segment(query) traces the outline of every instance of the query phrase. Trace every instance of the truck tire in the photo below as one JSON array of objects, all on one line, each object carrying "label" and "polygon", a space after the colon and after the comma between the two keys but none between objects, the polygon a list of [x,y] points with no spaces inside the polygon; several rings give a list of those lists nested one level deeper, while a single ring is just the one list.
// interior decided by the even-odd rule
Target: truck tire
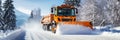
[{"label": "truck tire", "polygon": [[48,25],[46,28],[47,28],[47,31],[51,31],[50,27],[52,26],[49,24]]},{"label": "truck tire", "polygon": [[43,28],[43,30],[47,31],[51,31],[50,27],[52,26],[49,24],[44,24],[42,28]]},{"label": "truck tire", "polygon": [[42,28],[44,28],[42,29],[46,31],[47,29],[47,24],[43,24]]}]

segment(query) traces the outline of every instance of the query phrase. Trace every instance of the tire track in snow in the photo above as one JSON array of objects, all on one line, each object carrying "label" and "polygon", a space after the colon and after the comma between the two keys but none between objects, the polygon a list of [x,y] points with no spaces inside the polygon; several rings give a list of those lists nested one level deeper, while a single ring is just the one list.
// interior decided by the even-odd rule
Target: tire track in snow
[{"label": "tire track in snow", "polygon": [[62,37],[59,35],[55,35],[54,33],[45,31],[46,32],[40,32],[40,34],[39,35],[45,36],[43,37],[49,40],[71,40],[71,39],[63,37]]},{"label": "tire track in snow", "polygon": [[26,38],[24,39],[29,40],[70,40],[70,39],[62,37],[61,37],[50,32],[42,31],[44,32],[40,31],[27,31],[26,36]]},{"label": "tire track in snow", "polygon": [[31,35],[33,36],[33,40],[45,40],[47,39],[43,36],[39,35],[34,32],[32,32]]},{"label": "tire track in snow", "polygon": [[[35,33],[35,36],[36,34],[38,38],[42,40],[48,40],[50,39],[40,33]],[[40,34],[41,34],[41,35],[40,36]]]},{"label": "tire track in snow", "polygon": [[26,32],[25,40],[33,40],[32,34],[30,32]]}]

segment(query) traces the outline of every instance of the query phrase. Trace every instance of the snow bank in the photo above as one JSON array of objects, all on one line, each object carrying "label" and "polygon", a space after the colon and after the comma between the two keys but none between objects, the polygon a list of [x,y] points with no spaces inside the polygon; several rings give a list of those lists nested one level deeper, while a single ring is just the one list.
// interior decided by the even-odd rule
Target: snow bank
[{"label": "snow bank", "polygon": [[91,29],[83,26],[77,25],[64,25],[60,24],[59,23],[58,28],[56,32],[56,34],[89,34],[93,31]]},{"label": "snow bank", "polygon": [[4,33],[1,29],[0,32],[0,39],[4,37],[6,37],[6,33]]},{"label": "snow bank", "polygon": [[4,33],[1,29],[0,34],[0,40],[5,40],[5,39],[9,40],[7,39],[11,40],[17,36],[17,34],[18,36],[20,32],[21,34],[21,29],[16,29],[18,30],[11,30],[13,31],[9,30]]},{"label": "snow bank", "polygon": [[97,26],[93,29],[97,30],[97,32],[102,33],[99,35],[110,36],[120,36],[120,27],[115,27],[111,25],[106,25],[108,26]]},{"label": "snow bank", "polygon": [[119,30],[120,30],[120,26],[116,27],[112,29]]},{"label": "snow bank", "polygon": [[115,36],[113,37],[117,36],[120,36],[120,33],[116,33],[108,32],[104,32],[100,35],[107,36]]},{"label": "snow bank", "polygon": [[8,30],[5,32],[2,30],[0,30],[0,39],[6,37],[11,34],[15,32],[17,30]]}]

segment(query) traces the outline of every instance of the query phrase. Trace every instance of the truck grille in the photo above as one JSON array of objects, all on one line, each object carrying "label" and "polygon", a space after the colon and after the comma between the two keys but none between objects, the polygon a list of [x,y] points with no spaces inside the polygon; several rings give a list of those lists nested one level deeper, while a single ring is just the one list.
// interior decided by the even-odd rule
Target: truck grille
[{"label": "truck grille", "polygon": [[72,21],[72,19],[62,19],[62,21]]}]

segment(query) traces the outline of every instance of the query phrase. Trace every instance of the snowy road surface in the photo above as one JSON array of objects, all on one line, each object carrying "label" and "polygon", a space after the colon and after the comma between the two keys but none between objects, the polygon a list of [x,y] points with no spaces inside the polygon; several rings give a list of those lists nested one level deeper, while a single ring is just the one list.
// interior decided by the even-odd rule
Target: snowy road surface
[{"label": "snowy road surface", "polygon": [[28,31],[20,30],[18,31],[17,31],[14,33],[10,35],[3,39],[1,40],[120,40],[120,38],[117,36],[113,36],[115,37],[111,36],[97,35],[56,35],[49,32],[48,33],[44,32],[43,34],[43,32],[33,31]]},{"label": "snowy road surface", "polygon": [[0,40],[120,40],[119,36],[120,38],[120,34],[118,34],[118,36],[113,35],[109,35],[106,33],[105,32],[102,36],[102,34],[97,34],[99,35],[95,34],[88,35],[90,34],[85,35],[79,34],[81,35],[57,35],[50,32],[45,31],[41,30],[40,25],[39,25],[35,23],[30,24],[32,23],[27,23],[29,24],[25,24],[23,28],[15,31],[11,33],[7,36],[1,39]]}]

